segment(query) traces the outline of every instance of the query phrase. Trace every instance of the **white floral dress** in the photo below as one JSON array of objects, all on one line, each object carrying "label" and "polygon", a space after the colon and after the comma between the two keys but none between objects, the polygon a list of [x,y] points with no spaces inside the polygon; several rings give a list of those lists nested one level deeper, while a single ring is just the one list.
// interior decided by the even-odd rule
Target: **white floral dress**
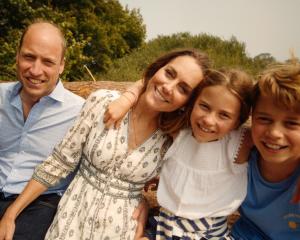
[{"label": "white floral dress", "polygon": [[128,134],[130,113],[126,116],[119,129],[105,129],[103,122],[103,115],[108,103],[118,96],[117,91],[101,90],[92,94],[87,100],[79,116],[74,125],[68,132],[62,141],[54,150],[51,156],[42,164],[36,168],[33,178],[48,187],[55,185],[61,179],[65,177],[79,165],[76,175],[60,201],[57,212],[53,222],[48,231],[45,239],[53,239],[58,240],[69,239],[96,240],[123,239],[133,240],[136,228],[136,221],[131,219],[133,211],[141,199],[141,193],[144,183],[158,174],[162,163],[162,158],[169,145],[169,138],[158,130],[135,150],[128,152]]}]

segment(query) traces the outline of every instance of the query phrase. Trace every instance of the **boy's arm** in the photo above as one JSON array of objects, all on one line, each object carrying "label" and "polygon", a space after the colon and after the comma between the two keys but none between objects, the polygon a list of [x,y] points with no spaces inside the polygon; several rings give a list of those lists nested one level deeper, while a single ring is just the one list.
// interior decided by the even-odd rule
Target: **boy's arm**
[{"label": "boy's arm", "polygon": [[299,203],[300,205],[300,178],[299,176],[297,182],[295,192],[292,199],[292,203],[296,204]]},{"label": "boy's arm", "polygon": [[125,92],[123,92],[121,96],[117,99],[111,102],[108,106],[103,119],[104,122],[106,127],[108,128],[114,125],[115,128],[119,127],[120,124],[123,118],[130,109],[132,107],[136,104],[138,98],[141,93],[143,86],[143,80],[139,80],[127,88]]},{"label": "boy's arm", "polygon": [[240,164],[244,163],[248,161],[248,159],[251,149],[253,146],[253,142],[252,140],[250,127],[249,127],[245,130],[244,137],[241,147],[240,145],[240,148],[238,154],[234,162],[235,163]]}]

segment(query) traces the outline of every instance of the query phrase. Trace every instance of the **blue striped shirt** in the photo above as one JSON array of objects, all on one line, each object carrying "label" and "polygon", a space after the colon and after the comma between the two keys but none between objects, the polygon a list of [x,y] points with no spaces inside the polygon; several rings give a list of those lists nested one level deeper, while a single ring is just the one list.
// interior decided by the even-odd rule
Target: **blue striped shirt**
[{"label": "blue striped shirt", "polygon": [[[59,81],[56,87],[50,95],[41,98],[40,101],[33,106],[25,122],[24,121],[21,99],[19,94],[21,87],[21,83],[1,83],[0,86],[0,190],[7,195],[12,194],[19,194],[31,178],[35,167],[49,156],[55,145],[61,140],[79,112],[84,102],[82,98],[65,89],[60,81]],[[46,193],[62,193],[71,179],[65,179],[60,184],[53,188],[49,189]]]}]

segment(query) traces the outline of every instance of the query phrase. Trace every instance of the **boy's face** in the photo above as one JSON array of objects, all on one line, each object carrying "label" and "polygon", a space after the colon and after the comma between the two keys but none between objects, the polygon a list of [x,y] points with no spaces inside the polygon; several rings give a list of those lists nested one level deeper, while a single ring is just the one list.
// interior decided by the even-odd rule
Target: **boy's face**
[{"label": "boy's face", "polygon": [[265,96],[260,96],[253,111],[252,118],[252,135],[253,141],[257,148],[263,160],[274,164],[296,164],[300,162],[300,113],[297,113],[291,110],[284,109],[274,104],[272,98]]}]

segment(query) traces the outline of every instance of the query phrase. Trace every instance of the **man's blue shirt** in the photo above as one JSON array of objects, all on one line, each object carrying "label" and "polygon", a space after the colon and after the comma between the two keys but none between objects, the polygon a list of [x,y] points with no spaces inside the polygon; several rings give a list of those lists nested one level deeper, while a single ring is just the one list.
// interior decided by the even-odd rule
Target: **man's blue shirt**
[{"label": "man's blue shirt", "polygon": [[[56,87],[51,94],[40,99],[40,101],[33,106],[25,122],[24,121],[21,99],[19,93],[22,86],[20,83],[1,83],[0,86],[0,190],[6,194],[19,194],[30,179],[36,166],[47,158],[51,153],[55,145],[61,140],[79,112],[84,102],[82,98],[65,89],[60,81],[59,81]],[[49,189],[46,193],[60,193],[64,191],[70,179],[66,179],[54,188]]]}]

